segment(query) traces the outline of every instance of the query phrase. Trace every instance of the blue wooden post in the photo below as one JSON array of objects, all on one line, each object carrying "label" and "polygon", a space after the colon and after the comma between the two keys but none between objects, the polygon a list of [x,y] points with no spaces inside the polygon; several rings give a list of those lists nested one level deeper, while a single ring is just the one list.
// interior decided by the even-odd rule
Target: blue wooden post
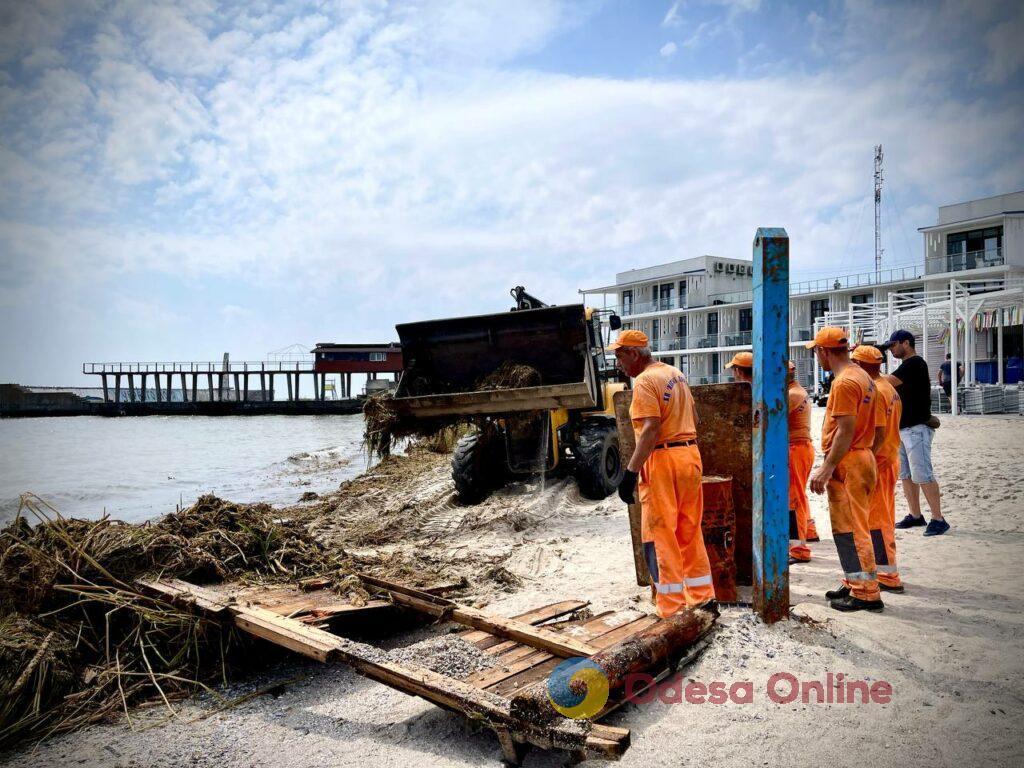
[{"label": "blue wooden post", "polygon": [[753,558],[753,607],[767,624],[787,617],[789,606],[788,551],[789,540],[787,363],[788,359],[789,279],[789,240],[784,228],[758,228],[754,241],[753,346],[754,361],[753,384]]}]

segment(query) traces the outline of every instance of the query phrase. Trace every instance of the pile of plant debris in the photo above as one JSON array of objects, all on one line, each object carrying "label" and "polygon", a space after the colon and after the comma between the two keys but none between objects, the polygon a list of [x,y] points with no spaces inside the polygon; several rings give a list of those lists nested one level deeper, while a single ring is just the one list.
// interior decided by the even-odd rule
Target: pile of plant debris
[{"label": "pile of plant debris", "polygon": [[[476,424],[481,417],[464,416],[438,417],[427,419],[407,419],[400,416],[393,403],[394,396],[387,391],[366,397],[363,408],[364,420],[364,447],[370,455],[383,459],[390,455],[391,451],[401,440],[418,436],[436,447],[439,452],[450,451],[465,428]],[[531,366],[505,361],[494,371],[476,382],[476,391],[492,391],[541,386],[541,373]]]},{"label": "pile of plant debris", "polygon": [[[35,496],[24,496],[16,519],[0,531],[0,745],[22,738],[41,738],[124,712],[129,717],[132,704],[156,698],[170,709],[170,702],[227,677],[234,653],[245,640],[231,630],[144,592],[137,582],[144,577],[180,577],[199,584],[232,580],[247,582],[289,581],[322,576],[356,602],[364,598],[353,574],[366,570],[385,577],[401,565],[351,556],[339,548],[329,551],[299,524],[281,518],[266,504],[238,505],[207,494],[191,506],[152,523],[134,525],[105,518],[97,521],[66,519]],[[432,579],[435,574],[422,572],[421,579]]]}]

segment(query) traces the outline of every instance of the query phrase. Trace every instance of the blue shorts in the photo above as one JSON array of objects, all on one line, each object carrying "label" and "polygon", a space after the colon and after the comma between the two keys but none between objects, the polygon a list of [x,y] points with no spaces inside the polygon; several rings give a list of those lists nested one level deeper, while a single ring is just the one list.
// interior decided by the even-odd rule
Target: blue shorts
[{"label": "blue shorts", "polygon": [[934,478],[931,456],[931,445],[935,430],[924,424],[920,424],[900,430],[900,437],[901,441],[899,450],[900,472],[900,479],[905,480],[909,479],[918,484],[933,482]]}]

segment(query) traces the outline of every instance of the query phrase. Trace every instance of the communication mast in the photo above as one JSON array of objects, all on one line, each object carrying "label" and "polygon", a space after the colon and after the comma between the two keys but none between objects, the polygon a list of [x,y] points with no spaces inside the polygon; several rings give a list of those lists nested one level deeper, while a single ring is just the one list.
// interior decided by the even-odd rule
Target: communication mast
[{"label": "communication mast", "polygon": [[882,144],[875,145],[874,172],[874,206],[875,264],[876,282],[880,279],[883,251],[881,245],[881,201],[883,178],[883,153]]}]

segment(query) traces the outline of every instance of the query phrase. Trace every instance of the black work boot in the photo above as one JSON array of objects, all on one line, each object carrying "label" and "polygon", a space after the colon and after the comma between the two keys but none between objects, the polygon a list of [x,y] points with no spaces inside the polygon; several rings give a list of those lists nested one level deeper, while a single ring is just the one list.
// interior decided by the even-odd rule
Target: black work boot
[{"label": "black work boot", "polygon": [[881,600],[868,601],[849,595],[848,596],[830,601],[830,607],[841,612],[849,612],[862,610],[875,611],[881,611],[885,607]]},{"label": "black work boot", "polygon": [[843,599],[849,596],[851,593],[850,587],[844,584],[837,588],[826,592],[825,597],[830,600],[839,599]]}]

